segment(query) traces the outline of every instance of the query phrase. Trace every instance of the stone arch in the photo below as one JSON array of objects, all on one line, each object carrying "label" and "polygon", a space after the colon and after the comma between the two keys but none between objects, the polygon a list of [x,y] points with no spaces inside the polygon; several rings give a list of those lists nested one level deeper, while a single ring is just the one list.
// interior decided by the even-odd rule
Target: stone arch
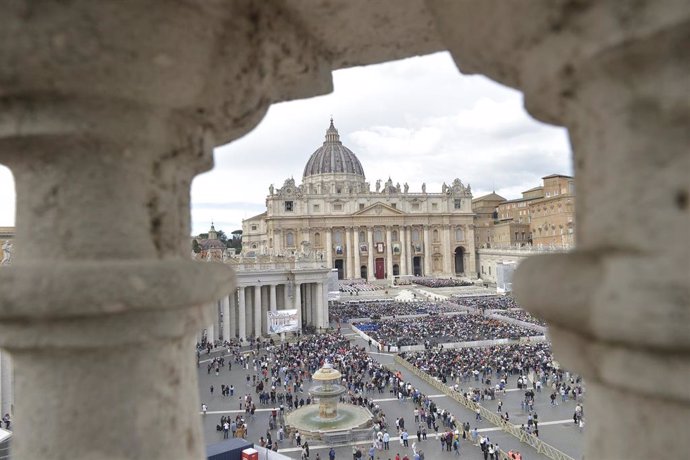
[{"label": "stone arch", "polygon": [[454,252],[454,270],[455,274],[461,274],[465,273],[465,263],[464,259],[466,252],[465,248],[461,246],[457,246]]}]

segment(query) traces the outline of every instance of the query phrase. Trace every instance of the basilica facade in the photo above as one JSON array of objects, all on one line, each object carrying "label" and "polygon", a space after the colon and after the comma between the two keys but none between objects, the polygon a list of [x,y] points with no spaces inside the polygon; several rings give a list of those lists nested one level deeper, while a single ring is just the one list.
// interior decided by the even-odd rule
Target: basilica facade
[{"label": "basilica facade", "polygon": [[471,188],[455,178],[450,185],[443,184],[440,192],[428,192],[424,183],[418,192],[410,191],[408,184],[393,183],[391,177],[384,183],[377,179],[373,188],[366,179],[362,165],[355,154],[342,144],[332,119],[323,143],[311,156],[305,166],[301,185],[291,178],[286,179],[281,188],[269,187],[265,212],[243,221],[243,256],[272,255],[312,255],[337,271],[339,279],[391,279],[396,276],[476,277],[472,197]]}]

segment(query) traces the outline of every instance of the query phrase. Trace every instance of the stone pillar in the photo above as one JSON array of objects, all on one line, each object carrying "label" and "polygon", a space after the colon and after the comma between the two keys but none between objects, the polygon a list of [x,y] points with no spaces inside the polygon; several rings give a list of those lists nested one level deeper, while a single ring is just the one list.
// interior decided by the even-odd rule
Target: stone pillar
[{"label": "stone pillar", "polygon": [[246,308],[245,287],[240,287],[238,291],[239,299],[238,321],[239,325],[239,338],[241,342],[246,341],[247,334],[246,329]]},{"label": "stone pillar", "polygon": [[[690,396],[684,383],[690,378],[690,277],[688,272],[690,223],[689,200],[690,154],[688,83],[690,68],[687,45],[690,8],[683,2],[628,3],[623,9],[618,1],[599,1],[572,12],[565,4],[543,1],[518,10],[501,1],[482,2],[483,15],[452,1],[430,2],[442,35],[463,71],[478,71],[523,90],[527,110],[539,120],[567,126],[574,156],[577,220],[577,248],[569,253],[533,256],[523,261],[515,274],[514,287],[519,303],[548,322],[555,357],[564,367],[583,374],[587,384],[585,458],[633,458],[688,457],[687,421],[690,417]],[[500,37],[488,46],[470,43],[481,32],[501,29]],[[460,27],[454,19],[468,13],[468,27]],[[472,25],[481,16],[489,21]]]},{"label": "stone pillar", "polygon": [[271,284],[270,287],[270,295],[269,293],[270,301],[270,311],[275,312],[277,309],[276,294],[276,290],[277,286],[275,284]]},{"label": "stone pillar", "polygon": [[329,295],[327,287],[324,283],[320,283],[321,287],[321,296],[322,302],[320,312],[321,310],[321,321],[322,327],[326,328],[330,328],[329,313]]},{"label": "stone pillar", "polygon": [[223,316],[223,325],[222,330],[223,334],[223,340],[230,340],[230,338],[234,337],[234,332],[231,332],[230,319],[231,310],[230,305],[230,297],[227,295],[221,299],[221,303]]},{"label": "stone pillar", "polygon": [[353,273],[354,273],[353,268],[353,254],[353,247],[351,235],[351,228],[345,227],[344,231],[345,235],[346,242],[345,246],[346,262],[346,279],[350,279],[354,278]]},{"label": "stone pillar", "polygon": [[299,282],[295,282],[294,299],[294,308],[297,309],[297,313],[299,329],[302,330],[302,309],[301,290],[301,286]]},{"label": "stone pillar", "polygon": [[431,276],[432,272],[431,267],[431,246],[430,241],[429,226],[424,225],[423,230],[423,236],[424,258],[424,271],[423,276]]},{"label": "stone pillar", "polygon": [[262,335],[262,325],[263,321],[262,316],[262,304],[261,285],[254,285],[254,304],[253,325],[254,335],[256,339]]},{"label": "stone pillar", "polygon": [[400,256],[400,275],[409,275],[408,266],[409,260],[409,255],[408,246],[409,244],[407,236],[408,226],[400,226],[399,232],[400,238],[401,251]]},{"label": "stone pillar", "polygon": [[385,235],[386,241],[386,263],[387,279],[392,282],[393,276],[393,263],[392,244],[391,227],[387,226]]},{"label": "stone pillar", "polygon": [[329,269],[334,269],[333,255],[332,228],[326,228],[326,243],[325,247],[326,255],[326,262]]},{"label": "stone pillar", "polygon": [[368,244],[368,263],[367,272],[368,280],[371,281],[375,280],[375,275],[374,254],[375,250],[374,247],[373,234],[373,230],[372,226],[367,228]]},{"label": "stone pillar", "polygon": [[318,331],[319,328],[325,327],[324,322],[324,307],[323,303],[324,297],[324,292],[323,283],[316,283],[316,296],[315,303],[316,307],[315,312],[315,325]]},{"label": "stone pillar", "polygon": [[359,241],[359,229],[355,227],[352,229],[353,237],[352,239],[353,243],[354,261],[353,274],[353,278],[357,279],[361,278],[361,269],[360,248],[360,244],[363,243]]},{"label": "stone pillar", "polygon": [[281,309],[290,309],[291,301],[292,300],[289,295],[289,293],[288,284],[284,284],[283,287],[283,308]]},{"label": "stone pillar", "polygon": [[442,247],[443,261],[444,271],[447,276],[454,276],[454,247],[452,247],[451,242],[450,226],[444,224],[442,227]]},{"label": "stone pillar", "polygon": [[313,301],[312,283],[304,283],[304,299],[305,311],[306,323],[309,325],[313,325],[312,311]]},{"label": "stone pillar", "polygon": [[238,307],[237,290],[234,290],[229,297],[230,302],[229,315],[229,339],[236,338],[237,334],[237,317]]}]

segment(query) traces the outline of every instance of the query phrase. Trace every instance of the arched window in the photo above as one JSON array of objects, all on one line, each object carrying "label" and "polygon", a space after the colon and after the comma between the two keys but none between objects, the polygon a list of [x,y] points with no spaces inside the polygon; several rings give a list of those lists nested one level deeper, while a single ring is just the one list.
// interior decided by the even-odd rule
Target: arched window
[{"label": "arched window", "polygon": [[419,242],[420,240],[420,233],[418,229],[413,227],[411,235],[413,243],[414,242]]},{"label": "arched window", "polygon": [[289,247],[294,247],[295,242],[294,239],[294,235],[291,231],[286,233],[286,246]]},{"label": "arched window", "polygon": [[343,243],[343,232],[340,230],[336,230],[334,234],[334,240],[337,245],[342,245]]},{"label": "arched window", "polygon": [[375,242],[383,242],[383,231],[380,229],[376,229],[374,233],[374,236]]},{"label": "arched window", "polygon": [[456,228],[455,235],[456,241],[464,241],[465,238],[464,231],[461,227],[457,227],[459,228]]},{"label": "arched window", "polygon": [[359,234],[359,239],[358,243],[364,243],[366,240],[365,232],[364,231],[360,231]]},{"label": "arched window", "polygon": [[321,236],[319,232],[316,232],[314,235],[314,246],[317,247],[321,247]]},{"label": "arched window", "polygon": [[434,229],[433,232],[433,242],[437,243],[438,241],[439,243],[439,233],[437,229]]}]

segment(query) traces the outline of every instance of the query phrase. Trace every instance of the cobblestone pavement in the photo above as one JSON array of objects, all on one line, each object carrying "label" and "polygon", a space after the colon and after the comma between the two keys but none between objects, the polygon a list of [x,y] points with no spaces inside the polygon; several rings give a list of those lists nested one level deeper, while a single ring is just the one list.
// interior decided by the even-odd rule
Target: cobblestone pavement
[{"label": "cobblestone pavement", "polygon": [[[233,363],[232,371],[228,371],[227,364],[217,377],[214,372],[207,373],[208,355],[203,354],[199,369],[199,381],[200,401],[208,405],[207,415],[202,416],[204,433],[207,445],[222,441],[222,432],[217,432],[216,427],[222,415],[236,415],[245,411],[239,409],[239,397],[253,390],[246,386],[246,376],[253,373],[253,369],[245,370]],[[498,443],[503,450],[519,450],[525,460],[547,458],[486,421],[476,421],[473,413],[414,375],[406,369],[395,366],[392,354],[371,352],[372,356],[378,361],[402,372],[404,378],[425,394],[431,395],[439,408],[448,410],[456,416],[460,422],[468,421],[493,443]],[[540,438],[576,458],[581,458],[583,447],[582,434],[572,421],[575,403],[571,401],[550,406],[549,392],[545,390],[535,396],[535,407],[539,416]],[[377,394],[372,396],[385,412],[391,427],[397,417],[404,417],[407,428],[414,427],[413,406],[412,402],[401,403],[390,394]],[[515,378],[510,378],[507,393],[498,397],[503,400],[503,412],[508,411],[514,424],[526,423],[527,414],[522,412],[520,405],[523,392],[517,390]],[[253,420],[248,421],[248,440],[258,444],[259,436],[265,436],[272,407],[257,405],[257,411]],[[442,452],[432,428],[426,441],[417,442],[418,448],[424,451],[426,460],[456,458],[454,452]],[[376,457],[385,460],[393,457],[399,452],[401,457],[406,454],[412,459],[412,442],[416,440],[416,429],[410,429],[410,447],[403,448],[397,440],[396,433],[391,433],[391,451],[376,451]],[[484,459],[480,450],[468,440],[461,443],[461,459]],[[313,440],[310,444],[310,460],[315,460],[317,453],[321,459],[327,459],[329,447]],[[294,440],[286,440],[278,452],[293,458],[300,458],[301,449],[294,445]],[[352,445],[336,447],[336,459],[352,458]],[[221,384],[235,385],[235,397],[224,397],[220,395]],[[367,346],[366,342],[347,329],[342,332],[359,346]],[[496,411],[497,401],[484,401],[483,406]],[[366,458],[371,443],[359,443]],[[277,440],[277,431],[272,431],[272,438]],[[214,386],[214,394],[210,394],[210,385]],[[219,352],[209,356],[220,356]]]}]

